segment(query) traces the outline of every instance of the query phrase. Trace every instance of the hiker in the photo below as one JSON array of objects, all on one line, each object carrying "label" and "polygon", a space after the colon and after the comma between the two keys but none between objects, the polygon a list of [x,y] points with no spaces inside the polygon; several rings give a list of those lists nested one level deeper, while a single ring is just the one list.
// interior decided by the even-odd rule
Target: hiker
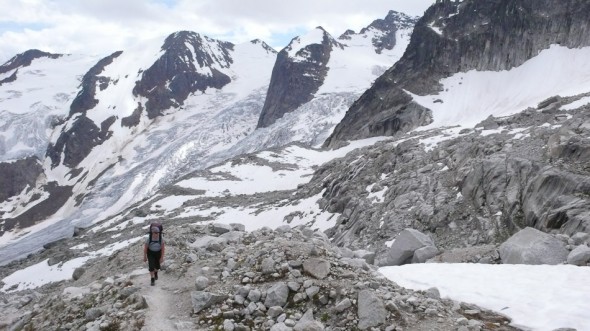
[{"label": "hiker", "polygon": [[144,246],[144,262],[148,261],[148,268],[150,273],[151,279],[151,286],[155,285],[155,282],[158,278],[158,272],[160,268],[160,264],[164,261],[165,243],[161,235],[161,226],[152,225],[150,228],[150,232]]}]

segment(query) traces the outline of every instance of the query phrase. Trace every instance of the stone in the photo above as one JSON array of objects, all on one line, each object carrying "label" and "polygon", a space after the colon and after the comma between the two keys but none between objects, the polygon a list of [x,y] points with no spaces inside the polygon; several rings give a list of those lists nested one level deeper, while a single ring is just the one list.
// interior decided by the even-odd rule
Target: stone
[{"label": "stone", "polygon": [[377,295],[376,293],[370,290],[363,290],[358,293],[358,299],[357,303],[358,307],[358,328],[361,330],[365,330],[373,327],[377,327],[385,323],[387,315],[387,311],[383,302]]},{"label": "stone", "polygon": [[227,295],[209,292],[199,291],[192,291],[191,294],[191,300],[193,307],[193,312],[198,313],[204,309],[211,307],[211,306],[222,302],[227,299]]},{"label": "stone", "polygon": [[256,289],[251,289],[247,297],[247,299],[251,301],[252,302],[256,302],[260,301],[262,294],[260,290]]},{"label": "stone", "polygon": [[233,322],[231,320],[225,319],[223,323],[223,330],[226,331],[234,331],[235,327]]},{"label": "stone", "polygon": [[297,331],[321,331],[325,330],[323,324],[318,321],[315,320],[313,316],[313,311],[312,309],[308,309],[305,313],[299,320],[292,330]]},{"label": "stone", "polygon": [[439,250],[436,247],[432,246],[427,246],[420,248],[415,251],[412,259],[412,263],[423,263],[439,254]]},{"label": "stone", "polygon": [[309,274],[313,277],[317,279],[324,279],[329,274],[331,265],[330,266],[330,262],[323,259],[317,258],[311,258],[306,260],[303,264],[303,270]]},{"label": "stone", "polygon": [[570,252],[567,257],[567,263],[573,265],[581,266],[585,266],[586,264],[590,263],[590,247],[589,247],[585,245],[580,245]]},{"label": "stone", "polygon": [[307,297],[312,298],[318,293],[319,293],[320,288],[317,286],[311,286],[305,290]]},{"label": "stone", "polygon": [[356,268],[365,270],[369,270],[370,268],[366,261],[366,260],[359,258],[343,258],[342,257],[341,262],[345,264]]},{"label": "stone", "polygon": [[280,306],[273,306],[269,308],[268,307],[267,315],[273,319],[279,316],[283,313],[283,308]]},{"label": "stone", "polygon": [[503,263],[508,264],[527,264],[534,265],[543,264],[556,265],[565,262],[569,253],[565,247],[565,244],[560,240],[550,235],[533,228],[528,227],[515,234],[500,246],[500,256]]},{"label": "stone", "polygon": [[211,223],[211,229],[213,233],[220,234],[220,235],[228,232],[232,231],[232,227],[228,224],[217,223],[213,223],[212,225]]},{"label": "stone", "polygon": [[578,232],[571,237],[575,245],[581,245],[586,242],[589,243],[590,243],[590,234],[582,232]]},{"label": "stone", "polygon": [[209,283],[209,281],[207,277],[203,276],[197,276],[195,280],[195,287],[197,291],[202,291],[208,287]]},{"label": "stone", "polygon": [[275,261],[270,257],[268,257],[264,259],[261,264],[262,273],[266,275],[274,273],[276,269],[275,268]]},{"label": "stone", "polygon": [[431,287],[433,288],[430,288],[425,291],[427,293],[425,293],[428,298],[440,300],[441,296],[440,295],[440,291],[435,287]]},{"label": "stone", "polygon": [[431,238],[417,230],[409,228],[407,228],[400,233],[396,238],[391,247],[388,251],[385,266],[392,266],[410,263],[413,257],[415,251],[423,247],[430,246],[435,246],[435,245]]},{"label": "stone", "polygon": [[79,267],[75,269],[72,275],[72,277],[74,280],[78,280],[86,271],[87,270],[83,267]]},{"label": "stone", "polygon": [[280,306],[284,306],[288,299],[289,290],[288,285],[282,282],[279,282],[270,287],[266,292],[266,297],[264,303],[265,307]]},{"label": "stone", "polygon": [[194,249],[207,248],[212,245],[216,245],[215,244],[223,246],[227,244],[228,240],[224,238],[206,235],[198,238],[192,243],[191,242],[190,247]]},{"label": "stone", "polygon": [[238,223],[230,223],[231,230],[234,231],[244,232],[245,230],[246,229],[244,224]]},{"label": "stone", "polygon": [[352,306],[352,303],[350,299],[348,298],[344,298],[346,299],[341,300],[334,308],[335,311],[339,313],[340,313],[349,308]]},{"label": "stone", "polygon": [[359,258],[363,259],[369,264],[374,264],[375,262],[375,256],[376,256],[375,252],[373,252],[365,250],[356,250],[353,252],[355,258]]},{"label": "stone", "polygon": [[284,324],[286,323],[280,322],[275,324],[270,328],[270,331],[292,331],[292,328]]},{"label": "stone", "polygon": [[354,258],[354,252],[350,249],[346,247],[342,247],[340,248],[339,249],[340,253],[342,257],[347,258]]},{"label": "stone", "polygon": [[90,308],[85,311],[85,319],[88,321],[94,321],[105,313],[104,309],[100,308]]}]

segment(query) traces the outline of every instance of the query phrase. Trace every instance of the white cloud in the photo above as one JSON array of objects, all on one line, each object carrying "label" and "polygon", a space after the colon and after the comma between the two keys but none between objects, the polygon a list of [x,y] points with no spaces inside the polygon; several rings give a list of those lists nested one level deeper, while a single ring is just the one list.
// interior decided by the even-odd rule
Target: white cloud
[{"label": "white cloud", "polygon": [[109,54],[139,40],[162,37],[179,30],[190,30],[216,38],[238,43],[258,38],[278,48],[285,46],[292,37],[321,25],[333,35],[338,36],[347,29],[359,30],[378,18],[383,18],[389,10],[403,11],[411,15],[420,15],[435,0],[299,0],[295,2],[279,2],[272,0],[251,0],[247,1],[227,0],[88,0],[82,1],[60,0],[0,0],[3,13],[0,17],[0,64],[16,54],[32,48],[59,53]]}]

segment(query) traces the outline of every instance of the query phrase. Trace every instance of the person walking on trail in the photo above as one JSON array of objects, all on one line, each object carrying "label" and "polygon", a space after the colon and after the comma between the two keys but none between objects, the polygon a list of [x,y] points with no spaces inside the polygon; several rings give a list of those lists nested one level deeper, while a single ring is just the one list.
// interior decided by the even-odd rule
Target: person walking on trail
[{"label": "person walking on trail", "polygon": [[148,237],[144,246],[144,262],[148,261],[148,268],[150,273],[151,279],[151,285],[154,286],[155,282],[158,278],[158,272],[160,268],[161,263],[164,261],[165,245],[160,233],[160,228],[156,226],[152,226],[150,229],[150,233]]}]

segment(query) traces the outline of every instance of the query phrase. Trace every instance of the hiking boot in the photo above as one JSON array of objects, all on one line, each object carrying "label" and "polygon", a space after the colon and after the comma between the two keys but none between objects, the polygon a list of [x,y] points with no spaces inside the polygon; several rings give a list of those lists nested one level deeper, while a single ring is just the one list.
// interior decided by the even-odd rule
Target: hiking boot
[{"label": "hiking boot", "polygon": [[155,284],[155,278],[151,278],[151,286],[154,286]]},{"label": "hiking boot", "polygon": [[158,280],[158,274],[156,271],[154,274],[155,278],[154,276],[155,280]]}]

